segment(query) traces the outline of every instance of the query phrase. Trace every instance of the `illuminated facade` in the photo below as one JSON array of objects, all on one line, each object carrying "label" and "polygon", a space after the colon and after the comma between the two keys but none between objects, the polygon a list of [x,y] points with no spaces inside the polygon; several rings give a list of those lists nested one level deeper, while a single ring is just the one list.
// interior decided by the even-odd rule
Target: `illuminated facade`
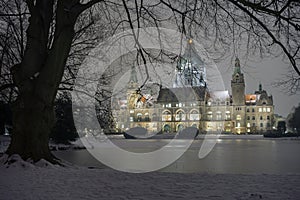
[{"label": "illuminated facade", "polygon": [[145,128],[151,132],[176,132],[186,127],[195,126],[202,132],[216,132],[241,134],[244,133],[262,133],[272,129],[274,118],[274,109],[272,96],[269,96],[266,91],[262,89],[262,84],[259,85],[259,90],[252,94],[245,94],[245,83],[244,76],[241,70],[239,58],[236,59],[231,82],[231,95],[226,91],[209,91],[206,82],[206,77],[205,64],[198,55],[189,41],[190,46],[177,64],[173,88],[161,88],[157,99],[153,100],[150,94],[143,94],[137,89],[139,88],[135,69],[132,67],[131,76],[128,85],[126,99],[118,100],[117,106],[113,106],[113,115],[115,118],[115,128],[120,131],[139,126]]}]

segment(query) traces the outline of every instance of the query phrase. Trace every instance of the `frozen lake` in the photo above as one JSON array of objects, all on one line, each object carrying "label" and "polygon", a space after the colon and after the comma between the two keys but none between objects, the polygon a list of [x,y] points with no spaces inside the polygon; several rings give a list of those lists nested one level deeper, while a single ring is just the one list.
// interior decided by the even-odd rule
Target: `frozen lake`
[{"label": "frozen lake", "polygon": [[[267,139],[260,136],[250,136],[245,137],[241,136],[233,136],[227,137],[225,136],[218,139],[217,143],[213,149],[205,158],[201,159],[198,158],[198,152],[204,139],[196,139],[191,146],[176,162],[161,170],[161,171],[174,172],[181,172],[220,173],[256,174],[260,174],[264,173],[269,174],[300,174],[300,139],[293,138],[279,139]],[[170,141],[166,139],[128,140],[115,138],[110,140],[123,149],[134,152],[150,152],[163,146]],[[87,150],[80,150],[67,151],[60,151],[52,152],[58,157],[64,159],[72,163],[83,166],[102,168],[106,168],[107,167],[92,157]]]}]

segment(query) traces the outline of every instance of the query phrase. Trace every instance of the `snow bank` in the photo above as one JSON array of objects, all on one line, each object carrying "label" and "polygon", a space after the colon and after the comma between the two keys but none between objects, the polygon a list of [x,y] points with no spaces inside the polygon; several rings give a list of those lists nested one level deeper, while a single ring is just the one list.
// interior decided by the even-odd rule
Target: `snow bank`
[{"label": "snow bank", "polygon": [[45,160],[37,164],[39,167],[32,165],[30,162],[27,167],[20,166],[19,158],[14,158],[19,164],[13,167],[6,168],[4,165],[0,165],[0,199],[10,200],[11,199],[62,199],[66,200],[87,199],[103,199],[107,200],[112,199],[154,199],[158,200],[167,199],[208,199],[239,199],[243,200],[250,199],[300,199],[300,175],[267,175],[263,174],[253,175],[223,174],[189,174],[167,173],[155,172],[144,174],[132,174],[119,172],[109,169],[94,169],[66,167],[57,167],[47,163],[45,168]]}]

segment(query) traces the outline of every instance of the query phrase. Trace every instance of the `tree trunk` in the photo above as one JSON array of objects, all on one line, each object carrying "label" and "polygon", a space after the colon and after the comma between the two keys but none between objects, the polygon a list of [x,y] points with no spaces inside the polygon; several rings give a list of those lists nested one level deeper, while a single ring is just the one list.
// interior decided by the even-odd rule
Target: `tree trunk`
[{"label": "tree trunk", "polygon": [[74,35],[74,26],[79,13],[71,13],[65,9],[64,3],[69,1],[59,1],[57,6],[56,15],[56,24],[53,44],[50,50],[47,48],[48,39],[46,39],[50,23],[45,24],[45,18],[52,18],[52,15],[42,13],[43,9],[36,11],[32,14],[27,32],[27,44],[24,56],[21,64],[14,68],[13,75],[15,84],[17,85],[19,91],[19,95],[17,100],[13,106],[13,130],[11,143],[7,151],[8,155],[18,154],[25,160],[29,158],[35,162],[41,159],[45,159],[53,163],[56,162],[49,149],[49,136],[55,122],[54,106],[54,102],[58,87],[62,78],[66,62],[71,46]]},{"label": "tree trunk", "polygon": [[7,152],[10,155],[14,154],[18,154],[25,160],[30,158],[34,161],[37,161],[43,158],[49,161],[54,162],[53,157],[50,152],[48,145],[49,140],[49,136],[51,129],[54,124],[54,117],[53,106],[50,104],[46,104],[38,100],[34,97],[24,100],[18,99],[13,106],[13,127],[12,140]]}]

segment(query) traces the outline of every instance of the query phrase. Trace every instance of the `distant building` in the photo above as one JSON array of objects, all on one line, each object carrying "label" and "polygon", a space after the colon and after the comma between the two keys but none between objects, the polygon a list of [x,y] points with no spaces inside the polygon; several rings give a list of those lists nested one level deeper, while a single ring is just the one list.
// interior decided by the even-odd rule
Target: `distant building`
[{"label": "distant building", "polygon": [[175,132],[190,126],[196,127],[203,132],[223,132],[239,134],[246,133],[262,133],[272,129],[274,122],[274,108],[272,96],[268,95],[267,91],[263,90],[262,85],[259,83],[259,89],[252,94],[245,94],[245,83],[244,76],[241,70],[240,61],[236,58],[234,69],[231,82],[231,95],[226,91],[209,91],[207,85],[205,64],[198,55],[192,41],[189,40],[186,52],[181,58],[178,63],[175,70],[175,80],[172,88],[160,88],[159,95],[154,101],[151,96],[151,91],[147,94],[143,94],[137,89],[139,88],[137,74],[133,66],[128,84],[128,88],[126,98],[118,100],[113,109],[113,114],[115,117],[115,127],[120,131],[139,126],[154,132],[162,131],[165,132]]}]

